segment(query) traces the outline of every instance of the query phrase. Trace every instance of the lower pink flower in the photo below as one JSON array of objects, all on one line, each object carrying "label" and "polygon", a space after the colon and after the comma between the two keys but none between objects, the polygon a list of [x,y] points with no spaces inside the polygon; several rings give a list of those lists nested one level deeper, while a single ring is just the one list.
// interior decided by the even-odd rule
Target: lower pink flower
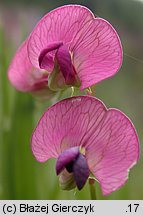
[{"label": "lower pink flower", "polygon": [[39,162],[44,162],[51,158],[57,158],[56,169],[57,175],[62,174],[61,181],[65,183],[63,179],[67,176],[72,176],[74,183],[71,188],[77,186],[79,190],[83,187],[91,172],[93,174],[100,184],[104,195],[108,195],[122,186],[128,180],[129,169],[135,165],[139,157],[139,143],[136,131],[130,120],[120,111],[116,109],[107,109],[101,101],[93,97],[87,96],[79,96],[66,99],[54,105],[47,110],[39,122],[32,136],[32,150],[34,155]]}]

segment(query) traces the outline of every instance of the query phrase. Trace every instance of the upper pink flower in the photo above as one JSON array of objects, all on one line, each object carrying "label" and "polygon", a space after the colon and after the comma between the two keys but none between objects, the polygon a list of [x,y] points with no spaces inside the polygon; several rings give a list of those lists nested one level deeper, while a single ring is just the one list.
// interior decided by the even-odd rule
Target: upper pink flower
[{"label": "upper pink flower", "polygon": [[39,162],[44,162],[51,158],[57,158],[56,170],[58,175],[64,170],[71,175],[72,173],[78,189],[81,189],[84,185],[91,171],[92,172],[100,184],[104,195],[107,195],[121,187],[128,179],[129,169],[137,162],[139,155],[139,141],[134,127],[130,120],[123,113],[116,109],[107,109],[101,101],[93,97],[87,96],[80,96],[66,99],[54,105],[47,110],[39,122],[32,136],[32,150],[34,155]]},{"label": "upper pink flower", "polygon": [[58,8],[45,15],[39,22],[28,38],[17,52],[9,68],[9,79],[16,88],[22,91],[32,91],[33,89],[42,88],[48,84],[50,88],[55,90],[69,86],[80,86],[81,90],[91,86],[105,79],[114,75],[119,69],[122,63],[122,49],[120,40],[114,28],[104,19],[94,16],[90,10],[85,7],[78,5],[67,5]]}]

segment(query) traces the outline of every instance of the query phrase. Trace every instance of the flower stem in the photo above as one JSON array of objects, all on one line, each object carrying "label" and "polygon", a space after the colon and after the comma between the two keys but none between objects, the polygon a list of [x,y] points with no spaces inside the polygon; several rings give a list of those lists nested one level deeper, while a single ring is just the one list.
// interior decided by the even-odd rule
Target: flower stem
[{"label": "flower stem", "polygon": [[71,87],[71,97],[76,96],[78,95],[79,89],[76,87]]},{"label": "flower stem", "polygon": [[71,97],[75,96],[74,95],[74,91],[75,91],[74,87],[71,87]]},{"label": "flower stem", "polygon": [[94,182],[95,184],[95,179],[93,178],[89,178],[89,182],[90,192],[91,200],[95,200],[97,199],[96,195],[95,186]]}]

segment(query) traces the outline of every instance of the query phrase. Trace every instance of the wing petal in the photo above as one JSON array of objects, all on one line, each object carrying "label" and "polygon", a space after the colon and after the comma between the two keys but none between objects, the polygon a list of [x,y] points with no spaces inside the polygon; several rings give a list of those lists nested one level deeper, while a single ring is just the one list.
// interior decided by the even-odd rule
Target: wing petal
[{"label": "wing petal", "polygon": [[27,44],[28,40],[26,40],[20,47],[16,53],[9,68],[8,72],[8,76],[11,83],[19,90],[24,92],[38,90],[44,86],[46,86],[48,82],[48,80],[47,76],[43,76],[43,74],[42,70],[39,70],[33,67],[34,66],[30,63],[27,52]]}]

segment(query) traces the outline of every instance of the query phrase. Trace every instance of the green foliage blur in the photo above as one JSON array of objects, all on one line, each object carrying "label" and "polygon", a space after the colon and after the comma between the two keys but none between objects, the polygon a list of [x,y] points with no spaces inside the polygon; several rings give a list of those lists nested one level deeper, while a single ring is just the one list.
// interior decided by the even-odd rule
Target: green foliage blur
[{"label": "green foliage blur", "polygon": [[[128,115],[133,122],[139,135],[141,147],[141,153],[143,153],[142,143],[143,139],[143,12],[143,3],[131,0],[89,0],[87,1],[83,0],[79,1],[37,0],[33,1],[25,0],[21,1],[13,0],[1,0],[0,3],[0,199],[86,199],[90,199],[89,188],[88,182],[82,191],[70,191],[72,192],[61,191],[58,184],[58,178],[55,173],[55,160],[51,160],[45,163],[38,163],[33,156],[31,151],[30,144],[31,134],[44,110],[52,103],[49,101],[41,102],[33,97],[29,94],[18,92],[10,84],[7,77],[7,71],[11,60],[16,50],[22,41],[26,38],[37,22],[43,15],[52,9],[65,4],[81,4],[86,6],[92,10],[96,15],[106,19],[114,26],[120,36],[123,45],[124,55],[124,59],[122,67],[119,73],[112,78],[102,82],[96,86],[96,96],[102,100],[109,107],[115,107],[121,110]],[[128,182],[119,190],[108,196],[103,198],[100,187],[96,182],[97,199],[143,199],[143,154],[141,154],[139,163],[131,169]]]}]

